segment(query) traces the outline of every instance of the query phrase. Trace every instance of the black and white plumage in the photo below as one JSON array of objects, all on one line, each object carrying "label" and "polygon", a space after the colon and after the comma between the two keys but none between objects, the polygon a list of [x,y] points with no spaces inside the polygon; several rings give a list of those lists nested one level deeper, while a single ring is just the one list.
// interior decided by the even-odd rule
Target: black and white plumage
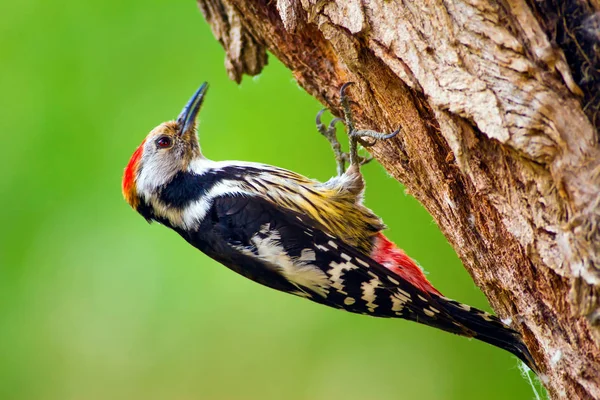
[{"label": "black and white plumage", "polygon": [[[152,131],[131,158],[123,179],[123,192],[130,205],[149,221],[156,221],[173,229],[192,245],[212,258],[236,272],[259,283],[280,291],[307,298],[315,302],[351,312],[380,317],[404,318],[457,334],[478,339],[510,351],[535,370],[535,364],[519,334],[490,314],[441,296],[437,290],[423,290],[431,285],[423,278],[405,279],[406,275],[379,263],[371,256],[376,237],[384,227],[380,219],[362,204],[362,178],[357,169],[351,169],[324,184],[283,169],[258,163],[210,161],[201,154],[195,131],[195,119],[205,91],[204,85],[190,101],[177,121],[164,123]],[[420,287],[416,284],[422,281],[427,284]]]},{"label": "black and white plumage", "polygon": [[[222,168],[204,169],[202,175],[188,172],[180,174],[158,191],[158,198],[181,215],[195,214],[198,218],[192,225],[186,218],[172,220],[159,214],[148,204],[138,209],[147,220],[155,220],[173,229],[193,246],[234,271],[256,282],[274,289],[307,298],[318,303],[351,312],[380,317],[401,318],[414,321],[457,334],[476,338],[518,354],[524,354],[524,346],[515,340],[519,334],[509,329],[496,317],[488,313],[440,296],[419,290],[383,266],[325,230],[318,222],[308,216],[281,207],[261,196],[247,191],[244,176],[237,173],[241,167],[228,167]],[[524,356],[523,361],[530,363]]]}]

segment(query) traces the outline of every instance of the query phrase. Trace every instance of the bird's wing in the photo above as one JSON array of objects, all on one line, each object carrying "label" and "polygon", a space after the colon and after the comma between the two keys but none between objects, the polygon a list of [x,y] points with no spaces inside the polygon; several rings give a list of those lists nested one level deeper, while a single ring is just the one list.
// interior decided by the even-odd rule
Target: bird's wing
[{"label": "bird's wing", "polygon": [[[456,334],[476,338],[512,352],[535,370],[535,363],[521,340],[520,334],[501,322],[499,318],[486,312],[420,289],[338,238],[324,232],[311,217],[284,209],[260,197],[249,197],[226,195],[215,199],[198,232],[202,237],[202,247],[196,246],[221,263],[253,280],[276,289],[308,298],[316,302],[351,312],[381,317],[393,317],[411,320]],[[193,238],[187,238],[193,244]]]},{"label": "bird's wing", "polygon": [[457,330],[438,304],[440,297],[435,297],[417,288],[372,259],[341,240],[322,231],[316,221],[310,217],[284,209],[260,197],[223,196],[215,199],[201,227],[204,242],[208,242],[210,248],[201,249],[212,257],[247,277],[272,287],[306,297],[323,304],[353,312],[382,317],[401,317],[432,325],[445,319],[446,329]]}]

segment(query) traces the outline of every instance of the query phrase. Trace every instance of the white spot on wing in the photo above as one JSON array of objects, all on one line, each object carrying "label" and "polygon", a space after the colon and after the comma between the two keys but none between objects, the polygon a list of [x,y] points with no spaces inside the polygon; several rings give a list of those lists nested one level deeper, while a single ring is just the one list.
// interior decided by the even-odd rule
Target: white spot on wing
[{"label": "white spot on wing", "polygon": [[334,241],[330,240],[329,242],[328,240],[328,245],[333,248],[336,249],[338,248],[337,244]]},{"label": "white spot on wing", "polygon": [[[309,260],[295,259],[289,256],[281,244],[279,231],[269,230],[269,224],[265,224],[260,231],[268,235],[264,238],[254,234],[251,240],[255,247],[259,258],[266,263],[292,283],[300,287],[304,287],[324,297],[326,297],[331,284],[326,274],[316,266],[309,263]],[[241,247],[237,247],[237,249],[252,257],[257,257],[251,250]],[[312,256],[308,253],[304,254],[308,257]]]},{"label": "white spot on wing", "polygon": [[344,253],[342,253],[341,252],[340,257],[346,260],[347,261],[353,260],[352,259],[352,257]]},{"label": "white spot on wing", "polygon": [[359,258],[356,258],[356,261],[364,266],[368,268],[369,267],[371,266],[366,262],[363,260]]},{"label": "white spot on wing", "polygon": [[375,294],[375,289],[381,286],[380,280],[376,277],[368,282],[363,282],[361,287],[363,294],[361,298],[367,302],[366,306],[370,312],[374,312],[378,306],[375,302],[377,298]]},{"label": "white spot on wing", "polygon": [[396,285],[400,285],[400,282],[394,278],[390,276],[387,276],[388,280],[394,284]]},{"label": "white spot on wing", "polygon": [[311,249],[304,249],[301,251],[300,260],[301,261],[316,261],[316,256],[315,252]]},{"label": "white spot on wing", "polygon": [[346,297],[344,300],[344,304],[349,306],[354,304],[356,300],[354,298],[350,297]]},{"label": "white spot on wing", "polygon": [[404,305],[409,302],[410,302],[410,299],[404,296],[403,294],[399,293],[395,293],[390,296],[390,298],[392,302],[392,311],[396,312],[396,314],[399,314],[404,309]]},{"label": "white spot on wing", "polygon": [[344,290],[344,281],[342,277],[345,271],[348,271],[359,268],[354,265],[348,262],[343,263],[331,262],[330,264],[330,268],[327,272],[331,278],[331,286],[336,289],[339,293],[343,294],[347,294]]},{"label": "white spot on wing", "polygon": [[367,271],[367,272],[372,278],[377,279],[379,278],[379,276],[370,270]]}]

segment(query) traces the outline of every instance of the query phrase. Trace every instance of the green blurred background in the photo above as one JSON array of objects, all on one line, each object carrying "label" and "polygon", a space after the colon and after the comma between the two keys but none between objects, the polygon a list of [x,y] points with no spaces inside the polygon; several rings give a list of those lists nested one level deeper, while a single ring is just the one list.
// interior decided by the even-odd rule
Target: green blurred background
[{"label": "green blurred background", "polygon": [[[206,79],[212,85],[201,115],[201,143],[208,158],[249,160],[275,164],[324,181],[334,173],[334,162],[326,141],[315,132],[314,117],[321,105],[298,87],[290,73],[273,57],[260,77],[246,78],[240,86],[228,80],[223,65],[224,54],[192,0],[174,2],[153,0],[89,2],[25,0],[0,4],[0,129],[4,145],[0,186],[0,399],[532,399],[532,391],[518,373],[516,358],[496,348],[405,321],[376,319],[345,313],[261,287],[214,263],[163,226],[149,225],[122,200],[120,185],[122,171],[134,149],[152,127],[174,117],[197,86]],[[368,183],[367,205],[379,213],[390,227],[388,234],[429,271],[431,280],[447,295],[489,310],[487,303],[426,211],[375,163],[363,168]]]}]

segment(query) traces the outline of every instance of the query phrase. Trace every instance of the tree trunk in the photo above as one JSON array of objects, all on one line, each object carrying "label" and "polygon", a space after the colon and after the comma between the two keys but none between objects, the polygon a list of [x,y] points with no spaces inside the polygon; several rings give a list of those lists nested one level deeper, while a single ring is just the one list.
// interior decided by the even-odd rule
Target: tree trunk
[{"label": "tree trunk", "polygon": [[349,90],[358,127],[388,132],[403,127],[400,136],[370,148],[376,159],[428,209],[500,317],[512,319],[512,326],[523,333],[525,341],[543,373],[542,380],[553,398],[600,399],[600,153],[598,129],[600,125],[600,0],[436,0],[199,0],[200,8],[226,51],[226,66],[231,78],[239,82],[243,74],[257,75],[267,62],[266,49],[280,59],[293,73],[299,84],[339,116],[339,87],[349,80],[357,84]]}]

